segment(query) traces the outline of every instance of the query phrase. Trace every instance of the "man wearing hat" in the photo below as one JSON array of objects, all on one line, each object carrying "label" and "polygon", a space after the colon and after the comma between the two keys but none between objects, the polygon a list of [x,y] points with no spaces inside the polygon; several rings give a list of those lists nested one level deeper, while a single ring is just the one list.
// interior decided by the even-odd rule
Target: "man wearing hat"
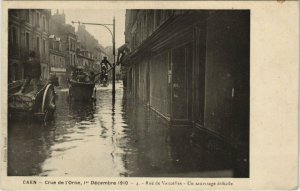
[{"label": "man wearing hat", "polygon": [[17,93],[24,93],[26,87],[27,87],[31,80],[33,81],[33,88],[35,93],[36,91],[37,93],[38,89],[37,85],[41,75],[41,65],[39,61],[36,57],[36,53],[33,51],[31,51],[28,59],[24,64],[24,73],[25,79],[21,88],[19,92]]}]

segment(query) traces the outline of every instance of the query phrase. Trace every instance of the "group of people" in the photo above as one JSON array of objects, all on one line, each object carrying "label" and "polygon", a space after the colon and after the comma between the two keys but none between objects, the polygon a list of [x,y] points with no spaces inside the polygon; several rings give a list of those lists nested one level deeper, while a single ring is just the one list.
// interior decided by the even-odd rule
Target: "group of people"
[{"label": "group of people", "polygon": [[107,71],[108,73],[108,67],[112,67],[111,63],[107,60],[107,57],[104,57],[100,64],[101,66],[101,72],[97,74],[96,74],[92,71],[88,74],[86,71],[85,73],[83,67],[78,67],[73,70],[71,76],[72,76],[72,80],[79,82],[95,82],[95,77],[98,75],[100,75],[100,82],[107,82],[108,78]]},{"label": "group of people", "polygon": [[81,82],[87,82],[85,83],[93,81],[91,78],[92,78],[92,73],[93,75],[92,71],[90,75],[83,71],[83,68],[77,68],[73,70],[71,75],[71,79],[74,81]]}]

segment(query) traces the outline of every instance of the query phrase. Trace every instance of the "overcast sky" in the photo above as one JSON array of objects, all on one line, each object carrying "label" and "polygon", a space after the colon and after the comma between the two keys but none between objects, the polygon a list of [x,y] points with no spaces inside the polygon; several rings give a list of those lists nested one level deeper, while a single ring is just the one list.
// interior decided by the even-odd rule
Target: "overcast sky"
[{"label": "overcast sky", "polygon": [[[108,23],[113,23],[113,18],[115,15],[116,23],[116,49],[125,43],[124,31],[125,29],[125,10],[79,10],[81,9],[72,10],[64,9],[64,13],[66,14],[66,23],[71,24],[72,21],[76,21],[94,23],[105,23],[110,24]],[[101,26],[96,26],[86,25],[86,29],[99,41],[99,43],[105,47],[108,46],[112,46],[112,39],[111,35],[107,29]],[[52,14],[56,14],[56,10],[52,10]],[[77,30],[78,24],[74,24],[76,30]],[[63,10],[59,10],[60,14]],[[111,29],[112,31],[112,27],[111,25]]]}]

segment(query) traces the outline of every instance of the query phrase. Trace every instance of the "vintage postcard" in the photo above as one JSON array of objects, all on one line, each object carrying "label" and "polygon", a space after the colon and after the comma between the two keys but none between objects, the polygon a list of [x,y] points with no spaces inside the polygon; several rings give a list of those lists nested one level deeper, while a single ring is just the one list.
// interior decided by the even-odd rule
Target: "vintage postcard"
[{"label": "vintage postcard", "polygon": [[8,190],[66,190],[117,190],[188,190],[275,189],[298,189],[298,113],[299,63],[299,1],[6,1],[2,4],[1,131],[1,189]]}]

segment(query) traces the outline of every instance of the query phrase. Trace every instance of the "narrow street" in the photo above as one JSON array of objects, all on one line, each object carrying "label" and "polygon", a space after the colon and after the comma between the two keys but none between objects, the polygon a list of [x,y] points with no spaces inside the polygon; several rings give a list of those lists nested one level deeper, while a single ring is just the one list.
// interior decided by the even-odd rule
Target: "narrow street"
[{"label": "narrow street", "polygon": [[196,135],[200,143],[193,142],[191,137],[196,136],[186,128],[180,127],[171,127],[151,110],[140,104],[134,104],[123,96],[123,88],[121,83],[116,83],[116,102],[112,105],[111,92],[111,84],[107,87],[97,87],[97,100],[94,104],[67,102],[67,89],[57,89],[57,107],[53,121],[47,124],[20,121],[9,124],[8,175],[21,176],[37,175],[42,176],[79,176],[112,177],[126,176],[145,177],[149,176],[162,177],[229,177],[234,176],[233,164],[227,151],[221,152],[214,141],[206,135]]}]

